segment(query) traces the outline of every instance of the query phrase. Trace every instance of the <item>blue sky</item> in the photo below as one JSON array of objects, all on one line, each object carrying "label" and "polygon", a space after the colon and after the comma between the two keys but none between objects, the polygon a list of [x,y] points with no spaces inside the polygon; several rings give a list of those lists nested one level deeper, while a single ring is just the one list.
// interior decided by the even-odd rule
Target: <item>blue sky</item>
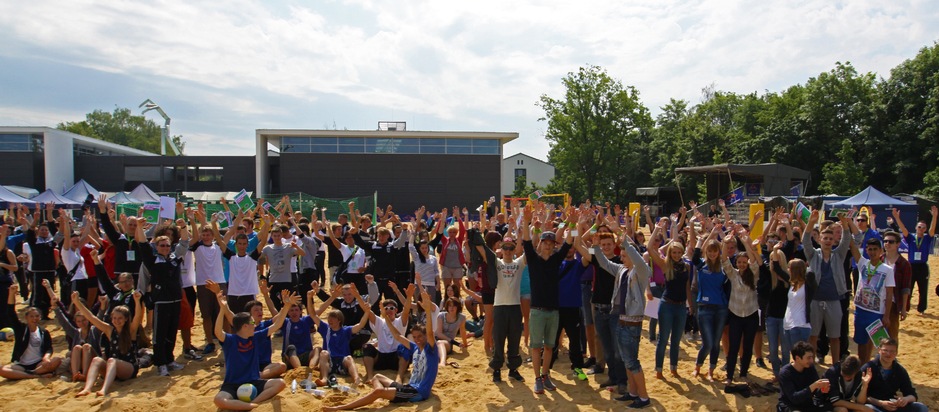
[{"label": "blue sky", "polygon": [[886,78],[890,69],[939,39],[939,9],[935,1],[816,1],[758,2],[736,1],[442,1],[156,1],[150,2],[70,0],[66,2],[0,1],[0,126],[52,126],[62,121],[78,121],[93,109],[134,108],[150,97],[173,118],[172,133],[184,135],[187,154],[253,155],[255,128],[339,128],[374,130],[380,120],[406,120],[409,130],[515,131],[521,137],[505,147],[506,156],[520,151],[544,159],[549,147],[543,136],[545,124],[536,120],[544,114],[536,105],[540,95],[562,96],[561,77],[587,64],[599,65],[625,84],[637,87],[644,104],[655,113],[672,97],[699,102],[702,88],[713,83],[718,89],[742,93],[780,90],[831,69],[837,61],[851,61],[860,72],[873,71]]}]

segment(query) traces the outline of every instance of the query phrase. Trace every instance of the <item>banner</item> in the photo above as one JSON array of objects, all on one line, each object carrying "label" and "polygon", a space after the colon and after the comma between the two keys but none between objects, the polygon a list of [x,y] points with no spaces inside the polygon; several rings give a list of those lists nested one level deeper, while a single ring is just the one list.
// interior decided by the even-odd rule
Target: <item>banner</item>
[{"label": "banner", "polygon": [[760,183],[747,183],[746,186],[746,196],[750,197],[761,196],[762,184]]},{"label": "banner", "polygon": [[744,189],[742,186],[730,192],[725,199],[726,205],[733,205],[743,200],[744,196]]},{"label": "banner", "polygon": [[790,195],[793,196],[798,197],[802,196],[802,194],[801,183],[795,185],[790,188]]}]

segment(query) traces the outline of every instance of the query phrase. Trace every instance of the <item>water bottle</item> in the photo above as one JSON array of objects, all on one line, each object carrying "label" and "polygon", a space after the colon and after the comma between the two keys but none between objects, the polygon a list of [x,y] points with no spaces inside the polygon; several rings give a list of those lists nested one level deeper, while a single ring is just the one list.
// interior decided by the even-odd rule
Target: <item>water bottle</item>
[{"label": "water bottle", "polygon": [[358,394],[358,392],[356,389],[346,385],[341,385],[337,387],[341,392],[346,393]]},{"label": "water bottle", "polygon": [[324,396],[325,396],[325,391],[320,389],[310,389],[306,391],[306,392],[311,394],[316,397],[320,398]]},{"label": "water bottle", "polygon": [[298,385],[296,379],[294,379],[291,384],[291,393],[296,393]]}]

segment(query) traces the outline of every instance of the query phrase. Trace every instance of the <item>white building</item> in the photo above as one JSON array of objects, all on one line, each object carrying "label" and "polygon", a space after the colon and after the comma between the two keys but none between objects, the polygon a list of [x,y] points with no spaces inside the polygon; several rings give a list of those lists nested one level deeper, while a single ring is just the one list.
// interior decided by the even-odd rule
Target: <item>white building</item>
[{"label": "white building", "polygon": [[522,153],[513,155],[502,159],[502,177],[501,190],[503,195],[509,195],[514,192],[517,177],[524,176],[526,180],[526,186],[529,186],[533,183],[540,187],[544,187],[548,185],[555,176],[555,170],[554,166],[541,160]]}]

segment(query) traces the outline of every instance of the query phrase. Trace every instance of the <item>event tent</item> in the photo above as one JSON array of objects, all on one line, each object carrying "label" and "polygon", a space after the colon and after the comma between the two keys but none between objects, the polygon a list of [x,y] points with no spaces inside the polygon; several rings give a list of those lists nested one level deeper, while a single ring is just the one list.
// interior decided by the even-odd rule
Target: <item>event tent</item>
[{"label": "event tent", "polygon": [[160,200],[158,195],[145,185],[141,183],[135,188],[129,192],[130,197],[140,200],[142,202],[159,202]]},{"label": "event tent", "polygon": [[27,198],[31,198],[41,193],[38,190],[31,188],[13,185],[4,185],[4,187],[16,194],[22,197]]},{"label": "event tent", "polygon": [[86,199],[89,194],[93,195],[93,202],[96,203],[99,196],[100,192],[82,179],[76,183],[61,196],[81,204],[86,201]]},{"label": "event tent", "polygon": [[144,202],[134,197],[127,192],[118,192],[110,196],[109,196],[107,200],[109,203],[122,204],[143,204]]},{"label": "event tent", "polygon": [[842,201],[829,204],[827,210],[834,208],[848,208],[855,207],[859,209],[866,206],[876,215],[876,228],[887,228],[886,218],[893,215],[891,209],[895,208],[899,210],[902,221],[908,229],[914,228],[917,220],[917,204],[906,202],[890,196],[881,192],[872,186],[869,186],[857,194]]},{"label": "event tent", "polygon": [[56,194],[52,189],[47,189],[46,191],[31,198],[32,201],[44,204],[53,204],[57,207],[62,207],[70,209],[79,208],[84,202],[77,202]]},{"label": "event tent", "polygon": [[35,202],[20,196],[3,186],[0,186],[0,207],[7,208],[11,207],[15,203],[26,205],[34,205]]}]

